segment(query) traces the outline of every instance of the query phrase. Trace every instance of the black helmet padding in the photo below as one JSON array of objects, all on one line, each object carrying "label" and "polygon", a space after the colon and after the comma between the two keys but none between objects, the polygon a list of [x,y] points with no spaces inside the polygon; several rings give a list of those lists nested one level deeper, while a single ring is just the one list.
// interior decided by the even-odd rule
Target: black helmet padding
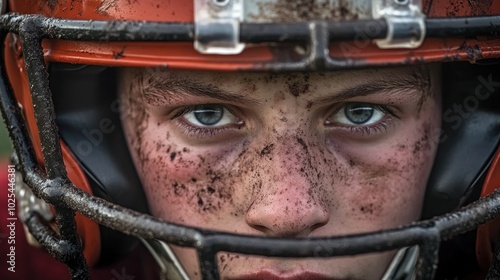
[{"label": "black helmet padding", "polygon": [[[96,66],[89,66],[62,64],[50,64],[50,82],[56,114],[56,119],[61,137],[79,162],[87,177],[95,195],[117,204],[147,214],[148,208],[143,189],[132,162],[124,136],[120,120],[118,103],[117,98],[116,69]],[[109,263],[131,250],[137,243],[136,239],[100,225],[101,245],[100,265]]]},{"label": "black helmet padding", "polygon": [[[450,212],[479,198],[485,177],[496,150],[498,149],[500,140],[500,65],[498,61],[490,65],[473,65],[467,62],[442,64],[443,119],[442,124],[443,129],[440,143],[427,188],[422,218],[427,219]],[[459,279],[477,272],[479,268],[476,258],[476,231],[472,231],[449,240],[442,241],[439,258],[439,264],[435,279]]]},{"label": "black helmet padding", "polygon": [[473,65],[467,62],[442,64],[442,90],[443,94],[442,133],[436,157],[427,188],[422,218],[429,218],[447,213],[464,205],[472,194],[479,195],[482,186],[481,175],[486,172],[500,141],[500,64],[482,65]]}]

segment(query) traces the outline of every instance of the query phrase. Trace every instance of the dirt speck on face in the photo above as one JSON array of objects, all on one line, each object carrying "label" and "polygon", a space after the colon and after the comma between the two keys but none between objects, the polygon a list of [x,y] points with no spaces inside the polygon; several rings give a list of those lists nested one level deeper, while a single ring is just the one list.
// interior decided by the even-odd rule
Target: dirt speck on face
[{"label": "dirt speck on face", "polygon": [[274,143],[273,145],[272,143],[267,145],[260,151],[260,155],[262,156],[270,154],[274,148]]},{"label": "dirt speck on face", "polygon": [[431,141],[435,141],[431,138],[431,127],[428,123],[424,124],[421,130],[422,130],[422,136],[414,142],[413,147],[413,155],[416,157],[420,156],[420,153],[427,153],[430,149],[431,151]]},{"label": "dirt speck on face", "polygon": [[143,150],[143,135],[148,126],[148,121],[149,117],[144,106],[143,97],[141,93],[143,89],[143,77],[140,72],[129,71],[122,73],[124,81],[135,81],[122,86],[120,90],[120,107],[121,117],[124,122],[129,122],[131,127],[135,128],[128,131],[128,133],[134,134],[127,137],[131,140],[130,146],[136,153],[142,166],[149,160],[149,156]]},{"label": "dirt speck on face", "polygon": [[174,188],[174,193],[178,196],[179,196],[184,194],[186,190],[186,186],[184,184],[176,182],[173,182],[172,185],[173,190]]},{"label": "dirt speck on face", "polygon": [[373,214],[374,210],[374,206],[373,203],[369,203],[369,204],[360,207],[360,211],[367,214]]},{"label": "dirt speck on face", "polygon": [[304,75],[303,81],[298,81],[292,76],[290,76],[287,83],[290,94],[294,96],[295,97],[297,97],[308,92],[310,87],[309,80],[309,75]]},{"label": "dirt speck on face", "polygon": [[232,195],[228,188],[224,188],[224,186],[207,185],[195,193],[196,199],[199,209],[203,212],[215,212],[220,210],[227,201],[231,199]]},{"label": "dirt speck on face", "polygon": [[297,136],[296,139],[299,144],[300,144],[306,154],[308,151],[308,147],[304,140],[301,138]]},{"label": "dirt speck on face", "polygon": [[308,101],[306,105],[306,109],[310,109],[312,107],[313,103],[312,101]]},{"label": "dirt speck on face", "polygon": [[295,82],[288,85],[289,89],[289,91],[293,96],[297,97],[308,90],[309,86],[308,84],[303,84],[296,82]]}]

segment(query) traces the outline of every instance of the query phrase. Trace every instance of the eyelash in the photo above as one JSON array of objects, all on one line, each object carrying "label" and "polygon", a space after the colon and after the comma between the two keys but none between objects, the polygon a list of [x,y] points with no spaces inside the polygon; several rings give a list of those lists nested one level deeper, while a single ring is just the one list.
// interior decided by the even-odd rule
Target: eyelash
[{"label": "eyelash", "polygon": [[387,131],[388,129],[392,124],[393,120],[389,119],[390,120],[384,120],[377,123],[373,125],[361,126],[357,126],[343,127],[350,131],[350,133],[359,134],[363,136],[367,136],[373,134],[382,133]]},{"label": "eyelash", "polygon": [[[184,115],[192,112],[195,110],[195,106],[191,106],[182,108],[175,113],[169,120],[177,120],[177,124],[180,129],[187,135],[191,137],[202,138],[212,138],[224,133],[228,132],[233,131],[240,128],[244,124],[236,124],[231,126],[215,127],[201,127],[192,125],[188,123],[188,121],[183,118]],[[228,106],[224,106],[225,108],[229,110]]]}]

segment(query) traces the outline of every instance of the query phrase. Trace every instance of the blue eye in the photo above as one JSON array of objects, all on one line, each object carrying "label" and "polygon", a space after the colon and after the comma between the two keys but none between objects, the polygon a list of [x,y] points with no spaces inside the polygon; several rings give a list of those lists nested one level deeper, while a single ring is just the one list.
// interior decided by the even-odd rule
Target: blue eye
[{"label": "blue eye", "polygon": [[199,105],[193,110],[193,114],[197,121],[204,125],[209,126],[215,125],[216,124],[221,120],[224,115],[224,109],[222,106],[218,105]]},{"label": "blue eye", "polygon": [[335,113],[330,119],[330,121],[341,124],[351,126],[355,126],[370,125],[378,122],[384,117],[387,112],[383,107],[374,104],[364,103],[350,102],[352,103],[346,103],[345,106]]},{"label": "blue eye", "polygon": [[184,113],[183,116],[187,121],[196,126],[203,127],[217,127],[235,123],[237,119],[227,108],[221,105],[215,104],[205,104],[194,106],[188,110],[188,112]]},{"label": "blue eye", "polygon": [[355,124],[364,124],[368,122],[372,117],[374,114],[375,109],[373,105],[367,104],[362,104],[350,103],[345,106],[344,111],[345,117],[350,121]]}]

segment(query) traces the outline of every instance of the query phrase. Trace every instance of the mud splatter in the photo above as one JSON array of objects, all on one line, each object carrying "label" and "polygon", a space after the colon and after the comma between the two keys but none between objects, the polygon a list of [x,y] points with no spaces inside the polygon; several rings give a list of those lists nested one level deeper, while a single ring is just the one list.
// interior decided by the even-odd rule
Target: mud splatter
[{"label": "mud splatter", "polygon": [[125,47],[123,48],[119,51],[118,52],[114,51],[113,51],[112,55],[115,60],[125,57],[124,53],[126,48]]},{"label": "mud splatter", "polygon": [[293,77],[295,76],[290,76],[287,83],[290,94],[296,97],[308,92],[310,87],[309,80],[309,75],[304,75],[303,81],[296,81],[298,80]]},{"label": "mud splatter", "polygon": [[476,44],[473,46],[469,46],[465,40],[459,48],[459,50],[464,51],[467,55],[468,59],[473,63],[483,58],[483,55],[481,47],[477,44]]},{"label": "mud splatter", "polygon": [[115,0],[103,0],[100,5],[97,7],[96,12],[103,15],[107,15],[108,11],[109,10],[115,8],[119,5],[119,1]]},{"label": "mud splatter", "polygon": [[329,1],[307,0],[293,1],[279,0],[275,2],[262,2],[258,3],[258,15],[249,15],[249,18],[254,21],[269,22],[277,21],[281,22],[304,21],[313,19],[348,20],[355,20],[359,18],[367,18],[370,11],[365,11],[358,7],[352,7],[350,1],[343,1],[333,2]]},{"label": "mud splatter", "polygon": [[48,0],[45,2],[47,6],[52,10],[50,11],[53,11],[57,5],[59,1],[57,0]]},{"label": "mud splatter", "polygon": [[176,182],[173,182],[172,185],[172,187],[174,190],[175,195],[179,196],[184,194],[186,190],[187,189],[185,184],[180,183]]},{"label": "mud splatter", "polygon": [[274,144],[269,144],[267,145],[261,150],[259,154],[261,155],[259,156],[262,156],[270,154],[274,148]]},{"label": "mud splatter", "polygon": [[140,72],[124,72],[123,75],[122,81],[135,81],[133,82],[121,85],[120,94],[121,92],[120,101],[120,105],[121,117],[124,122],[130,121],[134,129],[128,133],[134,133],[134,135],[128,137],[131,141],[131,148],[135,150],[140,160],[142,167],[149,159],[148,154],[145,154],[143,150],[143,135],[145,130],[147,129],[149,116],[146,112],[144,105],[142,92],[143,90],[143,80]]}]

